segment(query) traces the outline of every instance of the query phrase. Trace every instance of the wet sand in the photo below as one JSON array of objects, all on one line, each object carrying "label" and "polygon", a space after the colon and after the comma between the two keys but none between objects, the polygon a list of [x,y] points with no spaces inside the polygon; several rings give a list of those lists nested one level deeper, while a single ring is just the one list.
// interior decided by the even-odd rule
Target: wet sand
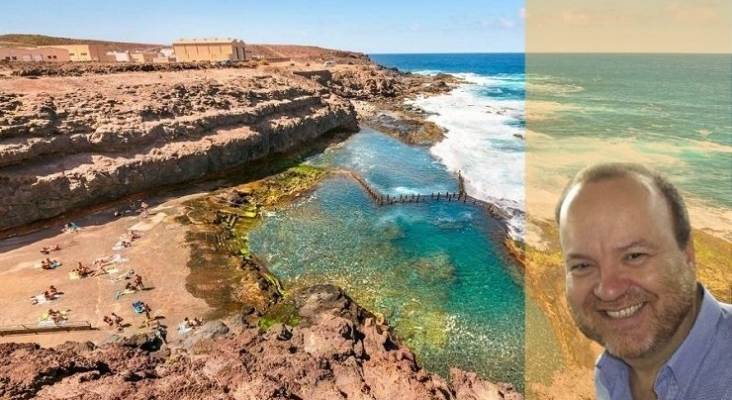
[{"label": "wet sand", "polygon": [[[69,310],[68,321],[88,321],[94,330],[0,336],[0,342],[36,342],[45,347],[59,344],[69,340],[98,342],[117,332],[103,323],[103,317],[113,312],[124,318],[122,335],[129,335],[147,330],[138,328],[144,320],[144,315],[136,314],[131,305],[136,300],[142,300],[151,306],[152,314],[168,329],[168,341],[178,338],[177,326],[186,317],[203,317],[212,310],[203,299],[196,298],[185,290],[190,251],[185,242],[186,227],[175,221],[174,217],[185,209],[182,202],[195,195],[160,200],[146,199],[150,207],[150,214],[146,219],[136,212],[125,213],[120,219],[113,216],[114,209],[129,208],[125,205],[112,206],[74,220],[82,229],[75,233],[62,233],[63,220],[51,227],[26,235],[0,240],[0,304],[4,304],[0,317],[0,326],[24,324],[31,327],[38,324],[38,317],[50,309]],[[112,265],[119,272],[93,277],[70,279],[69,273],[80,261],[88,267],[96,258],[118,254],[129,261]],[[124,289],[126,283],[133,281],[122,279],[115,283],[110,279],[130,269],[142,276],[146,290],[124,295],[116,300],[115,293]],[[61,298],[44,304],[31,305],[31,297],[48,289],[52,284],[63,294]],[[142,237],[133,241],[132,246],[121,250],[112,250],[120,237],[131,229],[141,233]],[[43,270],[38,265],[47,257],[60,261],[63,265],[53,270]],[[59,244],[62,249],[47,256],[40,253],[41,247]]]}]

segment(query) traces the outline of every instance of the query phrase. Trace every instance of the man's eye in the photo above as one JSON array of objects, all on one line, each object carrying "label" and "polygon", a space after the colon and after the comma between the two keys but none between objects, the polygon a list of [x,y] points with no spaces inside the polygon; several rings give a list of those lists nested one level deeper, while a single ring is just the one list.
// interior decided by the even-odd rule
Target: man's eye
[{"label": "man's eye", "polygon": [[637,253],[631,253],[626,256],[626,260],[632,261],[636,261],[641,259],[645,257],[646,255],[645,253],[641,253],[635,252]]},{"label": "man's eye", "polygon": [[570,266],[570,271],[573,271],[580,272],[587,269],[590,265],[589,263],[578,263],[580,264],[575,264]]}]

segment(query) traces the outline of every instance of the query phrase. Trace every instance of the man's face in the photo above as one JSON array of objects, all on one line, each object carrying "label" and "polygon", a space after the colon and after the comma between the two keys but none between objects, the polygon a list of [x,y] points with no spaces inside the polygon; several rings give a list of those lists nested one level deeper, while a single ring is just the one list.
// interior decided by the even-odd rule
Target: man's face
[{"label": "man's face", "polygon": [[576,186],[570,192],[561,209],[559,230],[566,271],[566,293],[570,311],[581,331],[589,338],[605,346],[610,353],[624,359],[640,359],[671,346],[678,346],[692,325],[695,315],[692,311],[696,285],[693,248],[690,242],[686,249],[680,250],[674,236],[673,225],[668,206],[661,194],[642,178],[615,178]]}]

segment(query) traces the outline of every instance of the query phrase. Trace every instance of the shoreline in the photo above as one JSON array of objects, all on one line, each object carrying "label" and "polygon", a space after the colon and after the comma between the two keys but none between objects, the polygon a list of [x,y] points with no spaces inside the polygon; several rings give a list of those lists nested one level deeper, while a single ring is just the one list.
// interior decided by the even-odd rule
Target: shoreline
[{"label": "shoreline", "polygon": [[[47,236],[42,235],[38,237],[42,238],[36,243],[33,246],[49,243],[49,244],[53,243],[53,238],[59,237],[58,234],[54,235],[52,230],[58,229],[63,224],[59,222],[66,220],[66,219],[70,218],[76,218],[73,216],[77,215],[79,216],[84,215],[84,210],[78,210],[78,214],[64,215],[60,216],[55,219],[51,221],[43,221],[38,223],[42,226],[41,231],[36,231],[35,234],[40,234],[40,232],[47,232]],[[111,235],[110,238],[116,238],[120,231],[123,233],[132,226],[134,226],[139,221],[135,220],[135,224],[132,224],[133,220],[132,219],[128,220],[124,220],[128,223],[119,225],[114,225],[115,221],[107,221],[107,224],[112,224],[115,226],[110,226],[104,225],[106,224],[95,225],[90,229],[85,232],[92,232],[96,234],[105,234]],[[155,233],[160,233],[158,244],[165,245],[164,239],[171,239],[175,238],[180,239],[180,232],[173,228],[169,228],[171,225],[163,225],[166,223],[171,223],[171,221],[161,221],[149,230]],[[524,274],[533,274],[530,265],[529,270],[527,273],[526,260],[524,257],[527,257],[526,250],[522,249],[521,246],[513,249],[505,243],[511,243],[507,240],[503,242],[509,252],[514,251],[513,256],[516,261],[517,261],[517,265],[523,266]],[[160,310],[162,315],[163,313],[166,318],[165,321],[169,328],[169,334],[175,329],[170,329],[170,328],[174,328],[176,324],[172,322],[176,322],[180,321],[173,318],[182,318],[183,314],[168,313],[168,307],[156,307],[156,311]],[[151,274],[148,276],[154,276],[155,268],[162,268],[167,272],[176,273],[180,273],[180,269],[177,269],[177,267],[166,267],[162,262],[162,267],[159,265],[151,265],[143,264],[141,271],[145,273]],[[548,310],[554,310],[554,307],[561,307],[561,301],[560,296],[551,293],[550,295],[552,297]],[[195,299],[188,289],[189,283],[186,276],[186,280],[177,288],[187,293],[191,298]],[[129,197],[115,201],[113,204],[122,205],[130,198],[141,198],[136,194]],[[136,247],[137,244],[142,245],[147,238],[151,238],[153,236],[146,236],[141,239],[138,243],[134,243],[131,250],[139,249],[143,247]],[[162,252],[160,248],[155,248],[151,247],[146,250],[149,254],[159,254]],[[110,209],[110,204],[106,202],[106,204],[98,206],[100,210],[96,212],[100,212]],[[251,279],[250,277],[249,282],[258,287],[259,287],[261,281],[257,278]],[[554,320],[562,317],[557,315],[553,312],[550,312],[546,317]],[[151,208],[155,211],[160,210],[167,210],[168,205],[162,205],[162,209],[158,209],[161,205],[157,205]],[[21,237],[23,235],[17,235],[13,237],[0,238],[0,245],[4,242],[9,239]],[[186,262],[183,266],[183,272],[188,271],[188,275],[192,274]],[[534,287],[540,290],[544,290],[542,283],[534,283]],[[100,315],[105,314],[103,312],[100,314],[98,309],[95,314],[90,312],[89,315],[93,315],[100,319]],[[102,244],[100,241],[100,246],[104,247],[105,246],[109,247],[109,245],[106,241]],[[28,255],[33,254],[33,250],[38,254],[36,249],[30,249]],[[156,287],[151,293],[156,296],[158,287]],[[161,227],[161,226],[166,228],[161,232],[155,231]],[[374,108],[378,114],[378,106],[374,104]],[[176,235],[167,235],[164,233],[170,233],[172,232],[176,233]],[[57,254],[64,254],[65,248],[64,250],[62,245],[62,251]],[[63,268],[69,266],[65,261]],[[192,195],[195,196],[207,196],[204,194],[200,194],[198,195]],[[543,223],[552,223],[549,221],[540,221]],[[128,300],[133,299],[131,298],[123,297],[123,299]],[[268,160],[263,160],[264,164],[268,163]],[[251,165],[243,168],[246,169],[251,168]],[[198,310],[196,307],[188,309],[194,310]],[[542,308],[542,311],[545,311],[545,315],[547,310],[547,309]],[[559,338],[562,334],[555,333]],[[195,303],[198,304],[198,301],[190,300]],[[249,315],[256,316],[256,312]],[[130,319],[134,319],[135,315],[129,315],[133,318]],[[73,335],[79,334],[78,332],[74,332]],[[176,201],[181,199],[175,199],[170,201]],[[171,246],[174,245],[169,242],[167,243]],[[1,271],[0,274],[1,275],[6,271]],[[200,311],[205,314],[208,311]],[[390,109],[387,111],[391,112],[394,110]],[[106,227],[110,228],[109,230],[105,230]],[[53,221],[58,221],[59,223],[57,224]],[[180,283],[182,281],[178,280],[176,282]],[[529,292],[525,294],[529,297]],[[52,272],[61,272],[59,271],[49,271]],[[532,284],[531,283],[527,283],[527,286]],[[412,143],[409,145],[415,145],[415,143]],[[26,245],[25,247],[32,246],[30,245]],[[187,316],[193,317],[192,314]],[[81,233],[85,233],[84,229]],[[568,336],[564,336],[565,340]],[[536,296],[536,293],[531,294]],[[209,308],[208,312],[212,311]],[[3,339],[7,338],[7,336],[2,338]],[[398,135],[397,133],[396,137],[399,138]],[[182,208],[186,206],[181,205]],[[172,222],[177,224],[179,222]],[[68,299],[69,298],[65,298],[64,301]],[[378,130],[380,128],[374,128]],[[154,198],[154,195],[150,196]],[[146,195],[141,197],[147,197]],[[526,244],[525,247],[529,247]],[[190,259],[190,255],[187,257]],[[241,278],[240,276],[235,278]],[[418,145],[421,143],[416,143]],[[547,235],[551,234],[545,233]],[[529,250],[530,252],[534,250]],[[252,321],[254,318],[252,316]],[[171,215],[168,215],[169,218]],[[157,278],[154,279],[157,281]],[[563,281],[558,282],[562,283]],[[187,301],[191,299],[185,300]],[[527,386],[527,390],[529,389]],[[365,125],[369,126],[368,124]]]}]

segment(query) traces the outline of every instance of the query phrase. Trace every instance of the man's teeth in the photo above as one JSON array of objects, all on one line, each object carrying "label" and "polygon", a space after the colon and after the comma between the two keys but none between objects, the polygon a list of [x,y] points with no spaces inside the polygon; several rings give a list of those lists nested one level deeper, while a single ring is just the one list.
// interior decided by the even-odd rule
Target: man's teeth
[{"label": "man's teeth", "polygon": [[616,311],[611,311],[607,310],[606,312],[609,317],[614,318],[625,318],[629,317],[633,315],[642,307],[643,303],[637,304],[624,309]]}]

